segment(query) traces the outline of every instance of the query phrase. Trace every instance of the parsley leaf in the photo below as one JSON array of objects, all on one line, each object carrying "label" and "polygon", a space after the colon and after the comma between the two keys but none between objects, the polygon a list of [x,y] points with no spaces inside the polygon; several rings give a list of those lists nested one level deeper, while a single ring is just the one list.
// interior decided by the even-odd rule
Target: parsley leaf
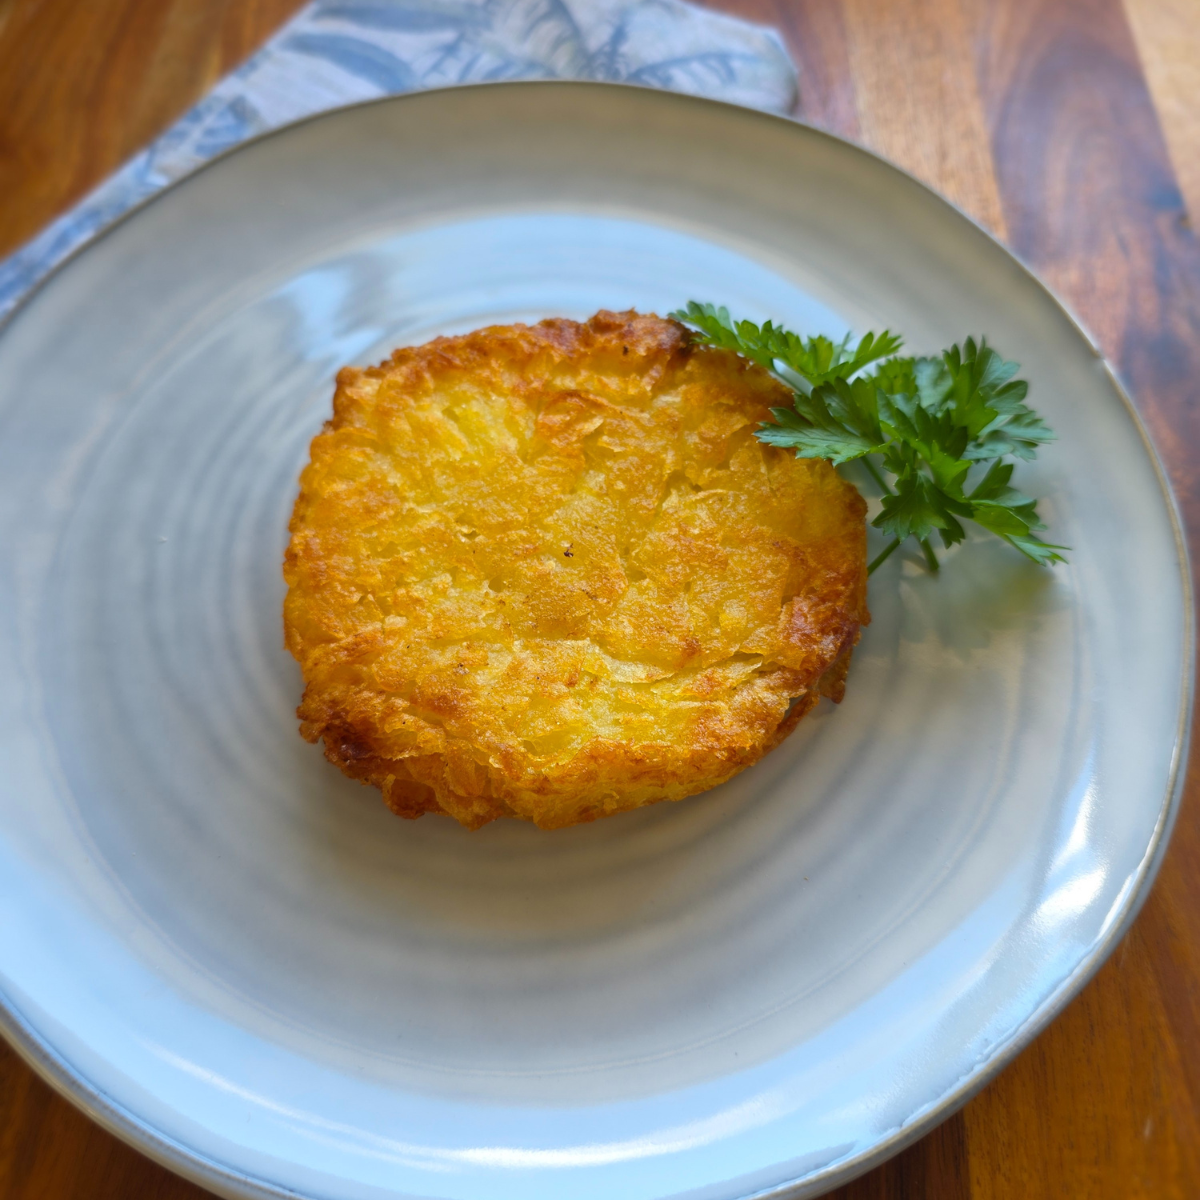
[{"label": "parsley leaf", "polygon": [[882,489],[881,511],[872,523],[893,539],[868,568],[871,572],[909,537],[917,539],[931,571],[940,566],[930,540],[935,531],[946,548],[965,538],[965,519],[1000,537],[1039,565],[1065,561],[1059,552],[1067,548],[1043,540],[1035,501],[1010,486],[1014,467],[1007,457],[1029,460],[1056,435],[1026,402],[1028,383],[1015,377],[1019,366],[1005,360],[984,341],[971,338],[936,357],[911,358],[898,355],[902,340],[890,332],[867,334],[854,344],[849,333],[839,344],[821,336],[804,338],[770,322],[734,321],[726,308],[691,301],[670,317],[691,328],[696,343],[731,350],[768,370],[793,388],[793,408],[775,408],[756,434],[765,444],[794,449],[798,457],[827,459],[836,466],[859,459]]},{"label": "parsley leaf", "polygon": [[902,340],[886,331],[878,336],[868,333],[851,351],[849,335],[838,344],[823,336],[804,339],[767,321],[762,327],[748,321],[733,322],[726,308],[690,301],[686,309],[670,314],[672,318],[697,330],[696,341],[734,351],[776,374],[778,362],[812,386],[836,379],[848,379],[871,363],[894,354]]}]

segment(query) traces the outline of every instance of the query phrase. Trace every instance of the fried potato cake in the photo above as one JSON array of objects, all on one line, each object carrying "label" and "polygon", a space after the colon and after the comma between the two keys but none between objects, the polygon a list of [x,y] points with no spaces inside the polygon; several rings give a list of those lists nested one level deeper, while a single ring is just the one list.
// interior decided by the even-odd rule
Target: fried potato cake
[{"label": "fried potato cake", "polygon": [[381,788],[389,808],[405,818],[443,811],[471,829],[505,815],[556,828],[712,788],[753,763],[783,739],[823,694],[840,701],[850,654],[867,617],[865,503],[829,464],[765,446],[753,434],[771,406],[791,403],[786,389],[763,370],[726,351],[693,345],[684,326],[653,316],[602,311],[585,324],[563,319],[492,328],[398,350],[380,367],[339,372],[332,419],[313,441],[292,518],[286,561],[285,642],[304,670],[301,733],[345,773]]}]

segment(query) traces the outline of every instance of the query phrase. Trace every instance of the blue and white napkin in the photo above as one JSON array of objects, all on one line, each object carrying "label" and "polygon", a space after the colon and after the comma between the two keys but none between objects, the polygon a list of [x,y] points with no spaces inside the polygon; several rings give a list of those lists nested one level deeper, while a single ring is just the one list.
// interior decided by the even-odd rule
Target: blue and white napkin
[{"label": "blue and white napkin", "polygon": [[53,267],[121,214],[211,158],[250,137],[320,111],[376,97],[426,88],[484,81],[551,78],[620,81],[690,93],[772,111],[789,112],[796,102],[797,72],[775,32],[676,0],[315,0],[285,26],[253,57],[219,84],[183,118],[69,211],[0,265],[0,319]]}]

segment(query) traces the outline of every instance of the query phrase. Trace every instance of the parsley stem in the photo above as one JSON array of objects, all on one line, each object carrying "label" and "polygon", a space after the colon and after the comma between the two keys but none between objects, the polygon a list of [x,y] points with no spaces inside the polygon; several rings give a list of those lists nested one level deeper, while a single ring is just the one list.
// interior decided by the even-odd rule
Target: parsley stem
[{"label": "parsley stem", "polygon": [[871,460],[869,456],[864,455],[860,460],[872,478],[877,484],[885,495],[892,495],[892,490],[877,468]]},{"label": "parsley stem", "polygon": [[933,573],[939,572],[940,565],[928,539],[920,539],[920,545],[924,553],[929,570]]},{"label": "parsley stem", "polygon": [[867,574],[870,575],[878,567],[898,548],[901,543],[901,539],[896,538],[870,563],[867,569]]}]

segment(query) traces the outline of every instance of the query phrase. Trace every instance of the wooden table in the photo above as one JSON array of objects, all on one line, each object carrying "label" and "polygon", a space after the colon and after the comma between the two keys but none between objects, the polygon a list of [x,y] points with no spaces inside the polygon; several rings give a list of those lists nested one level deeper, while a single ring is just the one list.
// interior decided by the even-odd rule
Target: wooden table
[{"label": "wooden table", "polygon": [[[1164,457],[1191,528],[1193,562],[1200,563],[1200,258],[1188,213],[1200,215],[1200,0],[711,0],[714,5],[779,27],[803,71],[801,118],[877,149],[934,186],[1002,237],[1070,303],[1124,374]],[[1158,881],[1129,935],[1078,999],[998,1080],[914,1147],[833,1195],[841,1200],[1075,1200],[1195,1200],[1200,1189],[1200,759],[1195,755],[1180,819]],[[289,0],[0,0],[0,254],[18,245],[181,113],[299,6]],[[0,1200],[178,1200],[205,1195],[92,1125],[0,1045]]]}]

